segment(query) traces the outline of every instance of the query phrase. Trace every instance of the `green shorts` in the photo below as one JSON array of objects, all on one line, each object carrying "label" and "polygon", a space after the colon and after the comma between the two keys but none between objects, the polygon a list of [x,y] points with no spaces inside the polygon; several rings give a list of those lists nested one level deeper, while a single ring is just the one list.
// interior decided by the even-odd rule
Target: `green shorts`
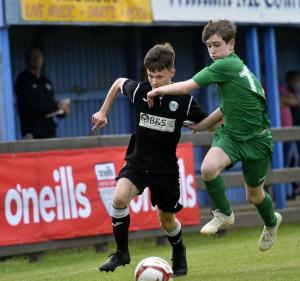
[{"label": "green shorts", "polygon": [[265,133],[262,134],[248,140],[243,141],[239,141],[235,140],[228,134],[224,131],[222,125],[216,129],[214,140],[213,139],[212,147],[219,147],[228,155],[232,162],[232,165],[235,165],[238,161],[242,161],[242,169],[246,184],[251,187],[257,187],[262,184],[265,178],[271,162],[274,144],[273,143],[271,130],[267,129]]}]

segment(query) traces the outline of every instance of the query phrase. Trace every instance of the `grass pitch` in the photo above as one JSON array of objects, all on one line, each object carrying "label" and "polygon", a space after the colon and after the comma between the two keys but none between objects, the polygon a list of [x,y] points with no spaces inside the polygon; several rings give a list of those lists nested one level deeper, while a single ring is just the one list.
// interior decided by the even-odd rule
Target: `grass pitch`
[{"label": "grass pitch", "polygon": [[[184,240],[187,246],[189,273],[187,277],[176,278],[176,281],[245,281],[249,280],[254,281],[266,280],[275,281],[300,281],[300,223],[282,225],[280,228],[278,241],[271,250],[264,252],[258,251],[257,241],[261,233],[261,228],[255,228],[231,230],[222,238],[204,238],[197,233],[184,235]],[[141,259],[151,256],[159,256],[170,261],[170,245],[156,246],[153,239],[130,241],[132,263],[128,266],[119,268],[113,273],[99,273],[98,268],[99,264],[106,260],[108,253],[95,253],[93,248],[77,250],[48,251],[40,262],[30,263],[23,257],[15,257],[0,263],[0,280],[11,281],[51,281],[76,281],[132,281],[135,267]],[[113,250],[115,246],[111,244],[109,249]]]}]

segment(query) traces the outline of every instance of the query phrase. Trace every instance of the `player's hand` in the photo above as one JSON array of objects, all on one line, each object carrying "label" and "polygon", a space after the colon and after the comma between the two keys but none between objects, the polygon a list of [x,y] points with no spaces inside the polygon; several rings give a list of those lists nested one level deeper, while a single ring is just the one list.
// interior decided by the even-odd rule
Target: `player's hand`
[{"label": "player's hand", "polygon": [[92,122],[93,126],[92,131],[95,131],[96,129],[104,127],[107,123],[107,118],[105,114],[100,111],[99,111],[94,114],[93,114],[92,118]]},{"label": "player's hand", "polygon": [[147,99],[148,107],[151,108],[153,107],[153,101],[154,97],[158,95],[157,91],[155,89],[147,93]]},{"label": "player's hand", "polygon": [[183,124],[183,126],[192,130],[194,134],[195,133],[201,131],[201,129],[199,127],[199,123],[195,123],[190,121],[184,121]]}]

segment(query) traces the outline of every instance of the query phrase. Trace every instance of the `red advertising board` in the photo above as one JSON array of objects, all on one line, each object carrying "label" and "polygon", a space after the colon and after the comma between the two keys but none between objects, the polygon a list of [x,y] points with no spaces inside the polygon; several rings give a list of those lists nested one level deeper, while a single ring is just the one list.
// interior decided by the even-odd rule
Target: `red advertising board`
[{"label": "red advertising board", "polygon": [[[125,147],[108,147],[106,148],[51,151],[30,153],[2,154],[0,158],[0,246],[30,243],[45,241],[112,233],[110,213],[112,198],[116,184],[115,177],[124,164]],[[181,194],[181,202],[185,208],[177,215],[183,225],[199,224],[199,211],[197,201],[192,143],[178,145],[177,153],[180,172]],[[142,195],[136,197],[130,204],[131,223],[130,230],[134,231],[159,228],[156,211],[151,205],[148,188]]]}]

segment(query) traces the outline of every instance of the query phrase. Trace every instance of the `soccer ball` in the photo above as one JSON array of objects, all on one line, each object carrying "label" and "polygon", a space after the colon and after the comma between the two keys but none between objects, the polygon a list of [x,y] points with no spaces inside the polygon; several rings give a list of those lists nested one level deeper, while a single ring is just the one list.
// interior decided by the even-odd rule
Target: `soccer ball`
[{"label": "soccer ball", "polygon": [[157,257],[149,257],[144,259],[136,266],[135,273],[134,272],[135,281],[173,281],[173,272],[171,267],[168,262],[161,258]]}]

